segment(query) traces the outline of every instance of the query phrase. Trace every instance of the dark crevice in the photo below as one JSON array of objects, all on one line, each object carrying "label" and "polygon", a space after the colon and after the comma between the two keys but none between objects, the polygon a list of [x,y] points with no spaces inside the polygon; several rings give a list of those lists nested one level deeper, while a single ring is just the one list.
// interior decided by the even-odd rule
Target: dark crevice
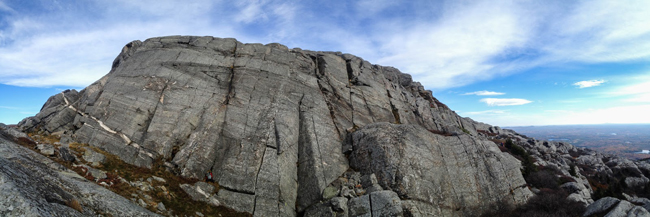
[{"label": "dark crevice", "polygon": [[363,91],[361,91],[361,95],[363,100],[364,100],[364,103],[369,115],[370,115],[370,119],[371,118],[373,123],[376,122],[375,116],[371,109],[370,110],[370,106],[365,97],[365,95]]},{"label": "dark crevice", "polygon": [[230,75],[228,83],[228,89],[226,97],[223,103],[221,104],[228,105],[231,98],[234,97],[234,93],[235,94],[233,90],[234,87],[233,82],[235,71],[235,59],[237,58],[236,55],[237,45],[235,45],[235,47],[233,51],[233,63],[230,68]]},{"label": "dark crevice", "polygon": [[[262,153],[262,157],[261,162],[255,177],[256,177],[255,184],[255,191],[256,191],[258,187],[257,183],[259,180],[259,175],[263,166],[264,166],[264,162],[265,158],[266,148],[264,148],[264,150]],[[257,198],[260,196],[255,195],[253,203],[253,212],[252,212],[254,215],[257,205]]]},{"label": "dark crevice", "polygon": [[[391,108],[391,110],[395,119],[395,123],[397,124],[401,124],[400,115],[399,116],[399,111],[392,102],[392,101],[390,98],[389,100]],[[390,92],[387,90],[388,97],[391,98],[392,98]]]},{"label": "dark crevice", "polygon": [[327,97],[329,94],[327,89],[325,89],[321,83],[321,67],[325,67],[320,64],[319,58],[316,56],[311,56],[310,54],[310,57],[314,63],[315,67],[314,72],[317,78],[318,78],[317,83],[320,91],[326,104],[330,114],[331,119],[335,128],[339,139],[342,139],[338,125],[336,123],[336,118],[334,109],[328,97]]},{"label": "dark crevice", "polygon": [[161,95],[157,98],[159,99],[154,108],[152,112],[148,112],[148,117],[146,121],[145,122],[145,126],[143,126],[143,130],[144,130],[143,134],[138,143],[144,145],[145,140],[147,137],[150,126],[157,111],[159,106],[163,103],[161,99],[164,99],[164,96],[165,92],[169,86],[169,82],[170,80],[165,81],[165,85],[161,91]]},{"label": "dark crevice", "polygon": [[219,187],[226,190],[238,193],[250,195],[255,195],[255,193],[254,192],[239,190],[227,187],[228,186],[220,185]]},{"label": "dark crevice", "polygon": [[274,125],[274,131],[276,146],[277,153],[278,155],[282,153],[281,147],[280,134],[277,127],[277,123],[274,117],[273,121]]},{"label": "dark crevice", "polygon": [[354,114],[355,114],[353,102],[353,96],[352,85],[358,81],[358,80],[354,74],[351,64],[350,60],[346,60],[346,67],[348,79],[348,86],[347,84],[349,95],[349,101],[348,103],[350,107],[351,115],[351,120],[353,127],[356,127]]}]

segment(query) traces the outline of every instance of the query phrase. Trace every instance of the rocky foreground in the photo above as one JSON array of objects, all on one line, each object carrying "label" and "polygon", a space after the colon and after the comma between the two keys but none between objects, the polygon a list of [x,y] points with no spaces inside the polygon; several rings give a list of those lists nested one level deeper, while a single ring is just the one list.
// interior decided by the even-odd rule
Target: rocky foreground
[{"label": "rocky foreground", "polygon": [[[25,119],[18,126],[21,131],[60,138],[59,145],[83,144],[87,147],[70,156],[85,164],[86,172],[106,164],[98,161],[91,150],[113,156],[135,168],[160,169],[186,181],[166,184],[167,188],[180,188],[188,198],[211,206],[232,209],[242,215],[265,216],[471,216],[490,215],[492,210],[501,209],[506,213],[524,213],[531,210],[534,202],[552,195],[577,206],[587,216],[617,211],[626,214],[647,215],[646,209],[636,201],[643,201],[650,170],[647,163],[630,161],[562,143],[542,141],[458,116],[408,75],[394,68],[375,65],[349,54],[308,51],[276,44],[244,44],[232,39],[205,37],[173,36],[128,43],[114,62],[110,73],[81,91],[69,90],[51,97],[36,116]],[[42,213],[64,210],[82,215],[92,215],[102,208],[86,208],[98,203],[84,199],[77,191],[46,201]],[[24,155],[38,155],[14,145],[10,156],[2,152],[3,162]],[[173,210],[154,208],[156,199],[139,204],[162,215],[180,215]],[[3,178],[0,187],[16,195],[23,195],[13,183]],[[8,176],[23,165],[3,164],[0,178]],[[143,184],[138,182],[115,170],[118,177],[132,187]],[[60,205],[72,199],[80,202],[81,210]],[[215,183],[202,182],[207,171],[214,173]],[[30,201],[50,197],[36,193]],[[42,144],[36,148],[42,152],[50,147]],[[61,147],[55,146],[51,152],[61,153]],[[593,200],[611,197],[607,203]],[[624,202],[611,200],[626,195]],[[8,209],[2,202],[0,213]]]}]

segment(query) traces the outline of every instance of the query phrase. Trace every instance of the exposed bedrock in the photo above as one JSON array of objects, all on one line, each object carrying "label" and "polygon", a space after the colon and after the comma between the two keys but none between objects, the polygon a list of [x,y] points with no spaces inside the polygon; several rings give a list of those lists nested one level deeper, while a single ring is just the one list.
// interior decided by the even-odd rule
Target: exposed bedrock
[{"label": "exposed bedrock", "polygon": [[[354,168],[377,173],[383,187],[395,191],[415,204],[422,204],[443,215],[449,209],[464,208],[463,202],[483,201],[474,205],[480,208],[497,199],[511,196],[513,201],[519,201],[524,193],[517,192],[523,184],[517,161],[498,153],[496,147],[477,137],[481,132],[502,133],[500,128],[462,118],[436,99],[409,75],[392,68],[375,65],[349,54],[291,49],[279,44],[244,44],[235,40],[209,37],[171,36],[132,42],[126,45],[114,62],[111,72],[82,91],[69,90],[51,97],[36,116],[25,119],[19,125],[24,131],[37,130],[61,135],[69,141],[87,143],[119,156],[122,160],[137,166],[150,167],[156,159],[166,161],[181,177],[202,178],[207,170],[214,171],[215,180],[222,186],[216,197],[238,197],[237,201],[221,200],[223,205],[260,216],[291,216],[303,213],[307,208],[321,202],[323,190],[350,168],[346,154],[352,153]],[[378,168],[366,168],[359,164],[364,160],[356,157],[358,148],[375,149],[379,147],[362,147],[350,141],[349,134],[367,125],[381,122],[404,125],[374,125],[351,138],[356,141],[372,131],[379,136],[408,128],[425,134],[402,133],[407,136],[401,147],[409,152],[380,158],[387,165],[394,167],[395,173],[380,173]],[[415,162],[410,153],[437,166],[429,168]],[[442,199],[437,193],[444,193],[451,197]],[[428,132],[432,132],[453,136],[438,136]],[[446,175],[431,174],[427,172],[439,172]]]}]

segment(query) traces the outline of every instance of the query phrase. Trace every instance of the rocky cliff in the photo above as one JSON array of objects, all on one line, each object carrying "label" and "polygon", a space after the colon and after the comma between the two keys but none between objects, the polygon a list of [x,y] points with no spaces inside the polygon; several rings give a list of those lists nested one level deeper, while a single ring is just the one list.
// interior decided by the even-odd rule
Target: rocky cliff
[{"label": "rocky cliff", "polygon": [[[462,118],[436,99],[409,75],[392,68],[375,65],[349,54],[291,49],[279,44],[244,44],[233,39],[175,36],[131,42],[124,47],[107,75],[81,91],[66,91],[51,97],[36,116],[25,119],[18,125],[23,131],[62,135],[62,141],[85,143],[115,155],[134,166],[149,167],[157,160],[165,162],[167,169],[182,177],[202,179],[207,171],[212,171],[221,189],[209,196],[218,204],[258,216],[337,215],[365,216],[398,215],[430,216],[435,215],[456,216],[479,215],[498,202],[521,205],[532,195],[520,171],[520,161],[502,151],[485,135],[506,133],[499,128]],[[200,190],[198,185],[185,188]]]}]

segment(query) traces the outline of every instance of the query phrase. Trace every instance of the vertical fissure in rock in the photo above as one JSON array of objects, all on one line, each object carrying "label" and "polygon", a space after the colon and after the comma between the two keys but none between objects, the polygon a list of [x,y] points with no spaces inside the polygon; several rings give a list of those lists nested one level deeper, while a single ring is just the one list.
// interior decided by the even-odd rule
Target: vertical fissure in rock
[{"label": "vertical fissure in rock", "polygon": [[158,102],[157,102],[155,108],[154,106],[153,112],[149,112],[147,120],[145,122],[145,126],[143,126],[143,130],[144,130],[143,134],[139,141],[139,144],[144,144],[145,141],[148,135],[149,129],[155,115],[158,110],[159,106],[164,103],[164,96],[165,92],[169,86],[170,79],[165,82],[165,85],[161,91]]},{"label": "vertical fissure in rock", "polygon": [[[320,144],[318,136],[318,132],[316,130],[316,125],[314,120],[313,113],[311,117],[314,136],[316,141],[316,145],[318,150],[319,157],[321,162],[321,167],[324,167],[325,163],[324,164],[323,158],[324,158],[322,153]],[[322,173],[321,171],[323,178],[323,182],[328,182],[327,181],[325,173],[325,168],[322,168]],[[326,184],[328,183],[324,183]]]},{"label": "vertical fissure in rock", "polygon": [[255,177],[255,184],[254,195],[255,195],[253,203],[253,210],[252,214],[254,215],[257,207],[257,200],[259,196],[259,195],[256,194],[258,186],[257,182],[258,182],[260,178],[259,175],[264,164],[266,149],[267,151],[267,147],[264,147],[264,151],[262,153],[262,158]]},{"label": "vertical fissure in rock", "polygon": [[372,198],[371,194],[368,194],[368,198],[370,210],[369,209],[370,215],[372,217],[373,217],[373,213],[372,210],[373,212],[372,203]]},{"label": "vertical fissure in rock", "polygon": [[230,75],[228,83],[228,89],[226,97],[223,103],[221,104],[228,105],[231,98],[234,97],[233,87],[234,88],[233,82],[235,74],[235,64],[237,56],[236,53],[237,49],[237,45],[235,42],[235,46],[233,50],[233,62],[231,66],[229,67],[230,69]]},{"label": "vertical fissure in rock", "polygon": [[376,120],[375,116],[370,107],[369,103],[368,103],[366,98],[365,95],[364,91],[361,91],[361,95],[364,102],[366,108],[373,123],[377,121]]},{"label": "vertical fissure in rock", "polygon": [[346,68],[348,79],[348,83],[346,86],[348,87],[349,97],[349,103],[351,115],[351,120],[352,124],[356,129],[355,118],[355,113],[353,99],[353,88],[352,90],[353,83],[357,83],[352,79],[356,79],[352,68],[350,60],[346,60]]},{"label": "vertical fissure in rock", "polygon": [[[317,57],[311,56],[310,54],[310,57],[314,63],[315,64],[315,68],[314,72],[317,79],[317,82],[319,90],[326,104],[330,114],[330,117],[335,128],[338,136],[339,140],[343,140],[342,139],[340,132],[339,127],[336,122],[336,118],[334,109],[327,95],[328,94],[323,91],[325,90],[321,83],[321,77],[319,76],[321,67],[320,62]],[[331,86],[328,81],[328,84],[331,88]]]},{"label": "vertical fissure in rock", "polygon": [[277,155],[280,155],[282,153],[281,146],[281,139],[277,124],[277,123],[274,116],[273,120],[274,128],[274,132],[276,147]]},{"label": "vertical fissure in rock", "polygon": [[389,101],[391,108],[392,113],[394,117],[396,125],[397,124],[401,124],[400,115],[399,116],[399,111],[395,106],[392,101],[392,97],[389,90],[387,90],[387,96],[389,97]]}]

